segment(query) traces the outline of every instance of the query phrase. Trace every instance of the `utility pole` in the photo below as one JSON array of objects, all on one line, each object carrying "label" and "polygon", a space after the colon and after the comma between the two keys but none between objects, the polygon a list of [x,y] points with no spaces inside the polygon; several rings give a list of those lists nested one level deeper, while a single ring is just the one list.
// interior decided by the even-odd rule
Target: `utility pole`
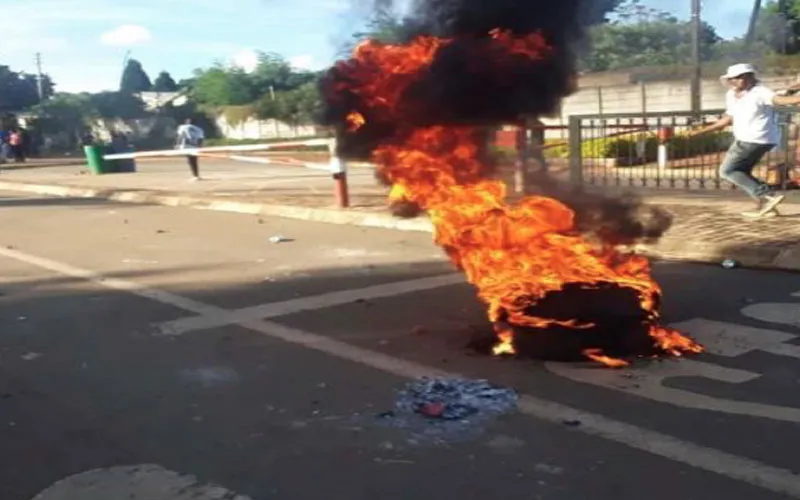
[{"label": "utility pole", "polygon": [[38,92],[39,102],[43,102],[44,100],[43,78],[42,67],[41,53],[38,52],[35,54],[35,58],[37,70],[37,88]]},{"label": "utility pole", "polygon": [[702,63],[700,55],[700,46],[702,30],[701,17],[701,0],[692,0],[692,13],[691,17],[692,23],[692,71],[690,91],[691,99],[691,110],[693,115],[699,119],[702,111],[702,90],[701,86],[702,72]]},{"label": "utility pole", "polygon": [[[755,0],[748,25],[748,29],[745,38],[745,47],[750,48],[754,40],[756,27],[762,4],[762,0]],[[778,3],[778,11],[781,13],[786,12],[783,9],[784,3],[780,1]]]}]

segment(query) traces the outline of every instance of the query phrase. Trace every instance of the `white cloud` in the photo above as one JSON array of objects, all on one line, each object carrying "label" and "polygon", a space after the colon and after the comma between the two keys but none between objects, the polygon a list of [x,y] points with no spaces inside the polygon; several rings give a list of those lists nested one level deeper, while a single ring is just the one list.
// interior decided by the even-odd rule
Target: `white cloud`
[{"label": "white cloud", "polygon": [[144,44],[152,40],[152,35],[148,29],[139,25],[123,25],[105,33],[101,37],[101,41],[104,45],[115,46],[131,46]]},{"label": "white cloud", "polygon": [[300,55],[289,58],[289,62],[294,69],[307,70],[313,70],[317,69],[318,64],[315,64],[314,56],[308,55]]},{"label": "white cloud", "polygon": [[233,56],[233,64],[249,73],[255,70],[259,63],[259,54],[255,51],[250,49],[246,49],[239,52]]}]

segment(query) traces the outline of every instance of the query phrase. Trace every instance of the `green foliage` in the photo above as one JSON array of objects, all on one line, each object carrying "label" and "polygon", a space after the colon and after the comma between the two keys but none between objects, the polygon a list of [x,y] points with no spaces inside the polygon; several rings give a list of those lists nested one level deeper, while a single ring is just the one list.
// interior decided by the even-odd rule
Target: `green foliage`
[{"label": "green foliage", "polygon": [[202,105],[213,108],[236,106],[253,105],[254,114],[262,118],[272,118],[299,121],[310,119],[311,115],[308,110],[318,105],[319,97],[316,88],[317,74],[313,72],[296,70],[280,56],[261,52],[257,66],[250,74],[239,68],[234,68],[217,65],[209,69],[195,71],[193,80],[185,83],[191,86],[193,97]]},{"label": "green foliage", "polygon": [[253,105],[239,105],[237,106],[227,106],[220,108],[221,111],[228,124],[235,126],[245,122],[255,114]]},{"label": "green foliage", "polygon": [[296,125],[314,122],[319,113],[321,107],[321,103],[317,87],[314,83],[307,83],[294,89],[281,93],[278,99],[280,112],[280,119],[288,123]]},{"label": "green foliage", "polygon": [[66,136],[70,148],[77,146],[81,137],[92,129],[92,125],[98,120],[104,120],[138,118],[146,114],[143,103],[133,95],[121,92],[102,92],[95,94],[83,93],[79,94],[61,93],[31,108],[33,119],[32,128],[36,130],[36,134],[46,134]]},{"label": "green foliage", "polygon": [[114,118],[129,119],[140,118],[146,115],[145,106],[143,102],[136,96],[121,91],[119,92],[106,91],[89,95],[89,101],[97,117],[105,119],[116,119]]},{"label": "green foliage", "polygon": [[158,92],[174,92],[178,90],[178,85],[172,77],[167,71],[161,71],[153,83],[152,90]]},{"label": "green foliage", "polygon": [[123,71],[120,83],[120,92],[128,94],[133,94],[151,90],[153,85],[149,77],[138,60],[134,59],[129,59]]},{"label": "green foliage", "polygon": [[766,3],[760,13],[755,32],[755,41],[779,54],[797,54],[800,50],[800,0],[783,0],[779,1],[771,0]]},{"label": "green foliage", "polygon": [[247,73],[237,68],[226,68],[219,65],[205,70],[196,70],[195,75],[195,80],[192,88],[193,96],[199,103],[211,106],[235,106],[247,104],[254,100],[256,96],[252,82]]},{"label": "green foliage", "polygon": [[35,119],[35,127],[40,132],[54,134],[64,132],[79,136],[90,129],[92,119],[99,117],[89,94],[75,94],[61,93],[33,107],[31,111]]},{"label": "green foliage", "polygon": [[[644,162],[655,162],[657,158],[658,139],[654,133],[640,133],[598,138],[583,141],[581,145],[581,152],[582,158],[604,158],[620,160],[622,162],[628,162],[637,157],[637,143],[644,138]],[[674,159],[680,159],[725,150],[730,144],[733,136],[728,132],[720,132],[691,137],[680,135],[673,137],[669,143],[669,156]],[[569,158],[569,146],[565,144],[546,149],[546,156],[553,158]]]},{"label": "green foliage", "polygon": [[[691,54],[691,23],[681,21],[663,12],[642,6],[638,0],[628,0],[617,7],[612,22],[595,26],[590,31],[590,49],[581,56],[580,63],[583,69],[590,71],[603,71],[642,66],[656,66],[690,62]],[[704,23],[702,27],[701,44],[701,57],[705,60],[713,58],[721,39],[710,25]]]},{"label": "green foliage", "polygon": [[[11,70],[8,66],[0,65],[0,112],[17,111],[25,110],[38,103],[39,101],[38,89],[36,76]],[[47,98],[53,95],[54,85],[50,77],[45,75],[42,82],[43,86],[44,97]]]}]

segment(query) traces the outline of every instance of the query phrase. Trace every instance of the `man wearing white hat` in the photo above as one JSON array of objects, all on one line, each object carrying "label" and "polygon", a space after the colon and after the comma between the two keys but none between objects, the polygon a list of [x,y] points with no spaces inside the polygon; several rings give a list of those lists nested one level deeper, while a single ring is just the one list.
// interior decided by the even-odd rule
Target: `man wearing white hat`
[{"label": "man wearing white hat", "polygon": [[731,87],[726,96],[726,113],[720,120],[708,126],[691,131],[688,135],[696,135],[721,130],[732,125],[734,141],[730,147],[719,170],[722,177],[740,188],[757,201],[758,205],[756,211],[743,213],[744,216],[757,217],[776,214],[775,208],[783,201],[784,196],[773,192],[772,187],[752,176],[752,170],[761,159],[780,142],[780,133],[775,110],[776,106],[800,105],[800,96],[788,95],[800,89],[800,84],[791,87],[784,92],[777,93],[762,85],[758,79],[756,70],[751,64],[736,64],[729,67],[725,75],[721,75],[721,81]]}]

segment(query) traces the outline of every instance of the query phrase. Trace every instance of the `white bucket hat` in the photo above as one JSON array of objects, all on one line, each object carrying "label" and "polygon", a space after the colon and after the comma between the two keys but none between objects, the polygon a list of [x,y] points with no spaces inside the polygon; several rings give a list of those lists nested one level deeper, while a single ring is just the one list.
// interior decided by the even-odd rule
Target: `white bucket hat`
[{"label": "white bucket hat", "polygon": [[740,64],[735,64],[728,67],[726,73],[720,77],[720,82],[727,83],[730,79],[738,77],[742,75],[751,73],[756,74],[757,72],[754,66],[750,64],[746,63],[738,63]]}]

